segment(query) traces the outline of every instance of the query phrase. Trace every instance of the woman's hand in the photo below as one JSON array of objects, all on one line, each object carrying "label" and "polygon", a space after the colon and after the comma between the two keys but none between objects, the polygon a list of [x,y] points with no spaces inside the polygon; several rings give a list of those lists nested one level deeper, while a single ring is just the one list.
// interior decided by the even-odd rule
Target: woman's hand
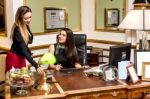
[{"label": "woman's hand", "polygon": [[81,67],[85,68],[90,68],[90,66],[88,65],[85,65]]},{"label": "woman's hand", "polygon": [[56,66],[55,64],[55,68],[56,70],[60,70],[62,68],[61,64],[57,64]]},{"label": "woman's hand", "polygon": [[59,70],[64,67],[61,66],[61,64],[56,64],[58,65],[49,65],[49,67],[47,68],[52,69]]},{"label": "woman's hand", "polygon": [[43,74],[44,72],[43,68],[39,67],[36,69],[39,74]]},{"label": "woman's hand", "polygon": [[75,68],[82,68],[82,67],[79,63],[75,63]]}]

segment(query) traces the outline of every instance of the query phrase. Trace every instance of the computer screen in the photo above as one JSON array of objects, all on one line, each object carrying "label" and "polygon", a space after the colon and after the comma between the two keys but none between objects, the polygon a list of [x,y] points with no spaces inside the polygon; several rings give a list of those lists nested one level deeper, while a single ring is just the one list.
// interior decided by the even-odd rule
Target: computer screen
[{"label": "computer screen", "polygon": [[125,44],[124,44],[116,46],[112,46],[110,47],[109,60],[109,66],[113,66],[118,67],[118,62],[126,60],[130,61],[130,57],[131,47],[131,43],[127,43]]}]

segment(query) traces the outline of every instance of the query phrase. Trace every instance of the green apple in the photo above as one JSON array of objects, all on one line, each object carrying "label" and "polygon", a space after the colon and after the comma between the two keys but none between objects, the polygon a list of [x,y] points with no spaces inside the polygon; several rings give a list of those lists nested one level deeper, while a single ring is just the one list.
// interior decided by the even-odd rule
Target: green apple
[{"label": "green apple", "polygon": [[16,73],[12,73],[11,72],[10,77],[14,78],[18,75]]},{"label": "green apple", "polygon": [[24,74],[28,74],[28,68],[26,67],[22,67],[21,69],[21,73]]}]

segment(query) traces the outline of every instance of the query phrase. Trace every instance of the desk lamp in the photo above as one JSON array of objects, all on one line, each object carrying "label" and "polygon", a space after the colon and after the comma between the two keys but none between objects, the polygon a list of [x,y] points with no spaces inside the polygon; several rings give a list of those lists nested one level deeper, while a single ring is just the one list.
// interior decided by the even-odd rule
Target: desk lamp
[{"label": "desk lamp", "polygon": [[[150,18],[149,20],[150,16],[150,10],[145,8],[144,6],[142,9],[131,10],[126,16],[118,27],[119,28],[131,30],[138,30],[146,33],[146,31],[150,30]],[[146,49],[147,35],[146,36],[140,35],[139,38],[139,50],[144,50]]]},{"label": "desk lamp", "polygon": [[[55,64],[56,60],[55,56],[53,54],[49,53],[46,53],[40,58],[39,63],[40,67],[42,65],[46,66],[44,65],[48,65]],[[46,74],[44,71],[43,78],[42,84],[41,84],[36,88],[39,90],[43,91],[47,93],[49,93],[51,87],[49,83],[47,83],[47,79]]]}]

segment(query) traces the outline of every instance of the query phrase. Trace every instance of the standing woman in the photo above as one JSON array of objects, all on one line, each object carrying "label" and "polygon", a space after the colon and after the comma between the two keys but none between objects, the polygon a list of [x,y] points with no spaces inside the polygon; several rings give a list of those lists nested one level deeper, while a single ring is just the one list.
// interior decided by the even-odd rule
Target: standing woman
[{"label": "standing woman", "polygon": [[38,64],[33,60],[32,55],[29,48],[28,49],[28,44],[31,44],[33,40],[33,36],[30,30],[29,25],[29,24],[31,20],[31,16],[32,12],[30,8],[27,6],[23,6],[19,7],[16,13],[15,20],[15,21],[12,28],[11,32],[11,36],[10,36],[12,40],[12,43],[11,48],[7,55],[6,60],[6,72],[10,70],[12,67],[17,68],[21,68],[26,66],[26,59],[30,62],[32,66],[34,66],[39,73],[42,73],[43,71],[39,66],[38,68]]},{"label": "standing woman", "polygon": [[78,56],[77,51],[75,44],[75,42],[72,30],[71,30],[67,28],[62,28],[60,31],[60,32],[57,37],[57,43],[53,45],[50,45],[49,49],[49,53],[50,52],[55,55],[57,62],[55,65],[50,65],[50,68],[55,68],[56,70],[60,70],[62,68],[81,68],[81,67]]}]

